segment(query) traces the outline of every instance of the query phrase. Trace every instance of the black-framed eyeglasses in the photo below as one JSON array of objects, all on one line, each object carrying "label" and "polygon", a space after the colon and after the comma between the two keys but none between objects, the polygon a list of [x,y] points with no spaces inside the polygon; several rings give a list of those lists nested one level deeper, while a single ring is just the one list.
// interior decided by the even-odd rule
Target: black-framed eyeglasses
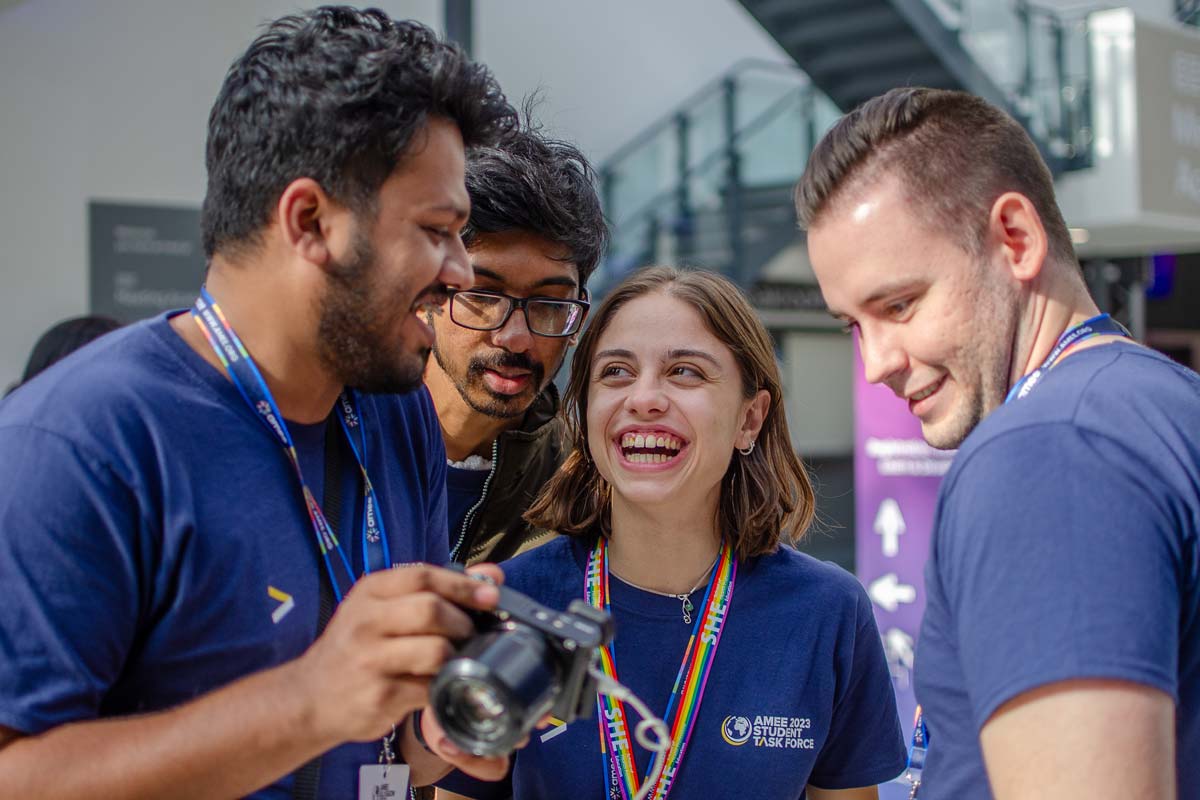
[{"label": "black-framed eyeglasses", "polygon": [[505,326],[515,309],[520,309],[524,315],[528,329],[537,335],[549,337],[567,337],[577,333],[591,304],[585,299],[564,299],[544,297],[514,297],[500,292],[487,290],[462,290],[450,289],[450,318],[455,324],[469,329],[485,331],[497,330]]}]

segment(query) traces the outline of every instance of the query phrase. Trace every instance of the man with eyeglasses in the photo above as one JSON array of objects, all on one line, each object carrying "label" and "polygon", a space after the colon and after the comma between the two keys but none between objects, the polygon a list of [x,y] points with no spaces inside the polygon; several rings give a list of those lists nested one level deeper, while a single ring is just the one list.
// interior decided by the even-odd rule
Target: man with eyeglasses
[{"label": "man with eyeglasses", "polygon": [[579,149],[524,127],[494,147],[480,148],[468,155],[466,181],[471,203],[470,219],[462,233],[476,277],[471,290],[453,292],[438,314],[429,315],[437,336],[424,377],[437,409],[448,459],[447,488],[451,558],[458,562],[500,561],[546,541],[550,532],[532,529],[521,516],[566,455],[564,421],[558,416],[559,398],[552,381],[588,312],[586,281],[600,259],[608,234],[595,189],[593,170]]}]

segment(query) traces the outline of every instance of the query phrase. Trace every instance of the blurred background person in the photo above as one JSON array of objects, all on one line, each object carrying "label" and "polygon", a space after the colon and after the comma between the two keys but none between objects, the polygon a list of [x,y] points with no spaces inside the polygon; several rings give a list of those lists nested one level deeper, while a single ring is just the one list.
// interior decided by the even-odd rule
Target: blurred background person
[{"label": "blurred background person", "polygon": [[84,346],[106,334],[121,327],[121,322],[98,314],[67,319],[55,324],[40,337],[31,352],[29,359],[19,382],[9,387],[6,394],[11,392],[47,368]]}]

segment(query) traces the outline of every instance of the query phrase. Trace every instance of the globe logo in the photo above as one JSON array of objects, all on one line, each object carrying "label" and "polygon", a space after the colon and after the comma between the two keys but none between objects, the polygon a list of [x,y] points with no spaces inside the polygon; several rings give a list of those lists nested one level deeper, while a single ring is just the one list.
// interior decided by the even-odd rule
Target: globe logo
[{"label": "globe logo", "polygon": [[752,730],[751,721],[743,716],[726,716],[723,722],[721,731],[723,739],[729,744],[735,746],[741,746],[749,740]]}]

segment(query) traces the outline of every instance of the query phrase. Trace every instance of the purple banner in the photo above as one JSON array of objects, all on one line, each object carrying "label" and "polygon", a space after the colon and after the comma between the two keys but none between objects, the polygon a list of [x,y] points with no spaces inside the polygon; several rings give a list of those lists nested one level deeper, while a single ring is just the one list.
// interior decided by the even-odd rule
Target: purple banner
[{"label": "purple banner", "polygon": [[[909,736],[916,705],[912,684],[913,655],[925,600],[923,572],[928,551],[939,484],[955,453],[936,450],[925,443],[917,419],[910,414],[906,403],[885,386],[867,384],[861,359],[856,345],[854,394],[855,426],[856,573],[871,597],[893,680],[903,731]],[[880,800],[896,800],[907,797],[907,783],[893,783],[880,788]]]}]

